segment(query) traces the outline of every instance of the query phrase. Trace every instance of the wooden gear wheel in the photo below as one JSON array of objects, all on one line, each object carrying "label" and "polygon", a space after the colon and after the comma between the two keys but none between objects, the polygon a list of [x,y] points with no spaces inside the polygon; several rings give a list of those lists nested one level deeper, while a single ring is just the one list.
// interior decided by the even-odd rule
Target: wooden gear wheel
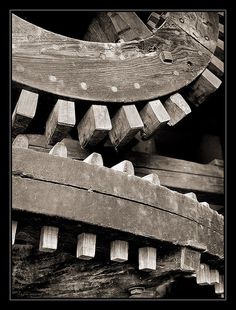
[{"label": "wooden gear wheel", "polygon": [[[164,158],[156,156],[150,157],[127,152],[133,144],[150,139],[166,126],[175,126],[220,87],[224,72],[224,14],[215,12],[151,12],[145,23],[135,12],[98,12],[91,21],[83,40],[73,39],[44,29],[12,14],[12,78],[14,87],[19,95],[13,103],[12,126],[13,147],[12,152],[12,192],[13,296],[19,297],[132,298],[165,298],[178,279],[192,281],[197,289],[209,289],[215,296],[224,297],[224,218],[206,202],[199,202],[197,196],[186,185],[172,186],[163,171]],[[223,168],[218,165],[185,164],[182,160],[172,160],[167,164],[182,168],[188,173],[202,171],[205,177],[212,176],[223,183]],[[122,161],[106,167],[106,149],[114,148]],[[32,129],[34,120],[42,119],[39,136]],[[70,138],[72,131],[76,132],[77,139]],[[147,160],[151,161],[151,166],[147,167]],[[208,192],[213,193],[215,189],[209,188]],[[200,193],[201,188],[193,188]]]}]

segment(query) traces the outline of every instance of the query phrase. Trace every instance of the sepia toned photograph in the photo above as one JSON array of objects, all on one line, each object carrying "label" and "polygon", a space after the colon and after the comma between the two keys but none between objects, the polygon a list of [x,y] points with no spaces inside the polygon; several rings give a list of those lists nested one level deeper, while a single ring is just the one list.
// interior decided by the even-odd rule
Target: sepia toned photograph
[{"label": "sepia toned photograph", "polygon": [[11,106],[12,179],[10,215],[11,227],[10,276],[12,300],[130,300],[225,300],[227,293],[225,286],[225,154],[226,133],[225,40],[224,26],[227,19],[227,11],[213,9],[206,11],[174,10],[162,11],[157,9],[153,10],[14,10],[10,10]]}]

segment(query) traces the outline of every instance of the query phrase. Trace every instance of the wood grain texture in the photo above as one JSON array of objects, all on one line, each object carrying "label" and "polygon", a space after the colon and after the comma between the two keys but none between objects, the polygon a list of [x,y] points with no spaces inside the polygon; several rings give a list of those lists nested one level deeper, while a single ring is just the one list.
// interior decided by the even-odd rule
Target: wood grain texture
[{"label": "wood grain texture", "polygon": [[128,259],[128,242],[123,240],[115,240],[111,242],[110,255],[110,257],[111,261],[122,262],[127,261]]},{"label": "wood grain texture", "polygon": [[207,68],[219,78],[223,76],[224,72],[224,65],[223,61],[222,61],[214,55],[213,54],[210,62]]},{"label": "wood grain texture", "polygon": [[[171,191],[166,188],[152,184],[134,176],[130,176],[104,167],[92,166],[82,162],[56,157],[52,157],[47,154],[21,149],[13,149],[13,208],[15,209],[68,218],[80,221],[126,231],[163,240],[168,240],[183,245],[190,245],[198,248],[203,246],[209,252],[216,255],[222,256],[223,217],[216,212],[181,194]],[[80,174],[80,178],[77,177],[77,170]],[[177,233],[176,225],[180,225]],[[62,172],[59,176],[57,170]],[[33,191],[34,195],[29,195]],[[24,178],[20,177],[23,173]],[[121,218],[118,214],[122,214]]]},{"label": "wood grain texture", "polygon": [[216,47],[215,52],[214,54],[217,56],[215,57],[217,57],[222,61],[224,62],[224,57],[225,59],[224,52],[224,40],[223,42],[220,38],[219,40],[218,38]]},{"label": "wood grain texture", "polygon": [[142,130],[141,131],[141,136],[143,139],[147,139],[151,137],[156,131],[158,128],[164,125],[170,120],[170,116],[169,115],[162,104],[160,100],[154,100],[156,101],[152,101],[148,102],[140,112],[140,116],[143,122],[144,126]]},{"label": "wood grain texture", "polygon": [[92,105],[83,117],[82,119],[77,126],[79,141],[82,148],[85,148],[89,146],[93,146],[96,145],[104,139],[108,133],[112,128],[112,126],[108,110],[106,106],[100,105]]},{"label": "wood grain texture", "polygon": [[75,115],[75,109],[74,102],[62,100],[60,98],[55,105],[46,123],[45,134],[47,141],[48,144],[52,144],[53,145],[58,142],[59,142],[64,138],[65,138],[70,130],[74,127],[76,122]]},{"label": "wood grain texture", "polygon": [[150,247],[141,247],[143,248],[139,248],[139,270],[149,271],[157,269],[156,268],[156,248]]},{"label": "wood grain texture", "polygon": [[45,221],[45,219],[33,216],[27,218],[26,214],[13,214],[21,223],[16,236],[16,243],[12,248],[12,298],[54,298],[52,297],[65,298],[129,298],[129,288],[134,287],[143,287],[146,293],[153,293],[143,298],[156,298],[165,297],[165,295],[160,296],[155,289],[170,279],[174,280],[181,276],[189,274],[187,272],[180,270],[181,250],[172,246],[162,245],[157,254],[157,270],[150,272],[143,272],[138,270],[138,246],[140,246],[140,241],[132,239],[129,249],[129,261],[121,263],[110,261],[109,251],[110,241],[116,235],[111,231],[102,233],[102,229],[97,229],[97,251],[94,259],[89,261],[76,259],[75,251],[76,247],[78,231],[84,228],[74,223],[64,221],[60,223],[52,222],[60,228],[58,248],[55,252],[51,253],[38,252],[38,244],[41,226]]},{"label": "wood grain texture", "polygon": [[112,144],[115,148],[120,147],[128,143],[137,133],[142,127],[143,129],[143,123],[142,121],[135,105],[125,105],[120,108],[112,119],[112,128],[109,132],[109,137]]},{"label": "wood grain texture", "polygon": [[12,136],[15,137],[19,134],[24,132],[34,117],[36,112],[38,101],[38,94],[23,89],[21,92],[20,96],[13,112],[12,117]]},{"label": "wood grain texture", "polygon": [[78,235],[78,240],[77,244],[76,257],[80,259],[87,260],[94,258],[96,250],[96,236],[95,234],[87,233],[83,233]]},{"label": "wood grain texture", "polygon": [[221,81],[218,77],[213,74],[209,69],[205,69],[203,73],[198,77],[196,81],[189,85],[188,90],[186,94],[186,98],[197,106],[204,102],[208,96],[215,92],[220,86],[222,82]]},{"label": "wood grain texture", "polygon": [[[169,19],[156,34],[144,40],[132,42],[118,43],[99,43],[76,40],[52,33],[29,23],[12,14],[12,76],[13,80],[32,87],[67,97],[87,100],[113,102],[132,102],[140,100],[150,100],[174,92],[194,80],[206,67],[212,54],[188,34],[171,21],[175,12],[171,12]],[[161,61],[159,55],[162,50],[171,52],[173,57],[173,65],[166,64]],[[140,88],[135,88],[136,83],[140,84]],[[178,72],[178,78],[176,78],[175,72]]]},{"label": "wood grain texture", "polygon": [[216,47],[216,42],[218,38],[219,22],[218,16],[217,16],[216,12],[195,12],[176,12],[172,18],[172,19],[176,24],[190,35],[196,40],[198,41],[212,52],[214,52]]},{"label": "wood grain texture", "polygon": [[58,236],[59,228],[57,227],[47,226],[43,226],[41,230],[39,246],[39,251],[48,252],[54,252],[57,248],[58,240]]}]

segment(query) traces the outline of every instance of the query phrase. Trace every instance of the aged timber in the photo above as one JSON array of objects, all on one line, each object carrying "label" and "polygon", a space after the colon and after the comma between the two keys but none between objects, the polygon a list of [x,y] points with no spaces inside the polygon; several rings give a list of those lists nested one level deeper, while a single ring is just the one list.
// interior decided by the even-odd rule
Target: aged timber
[{"label": "aged timber", "polygon": [[[12,14],[12,76],[13,80],[37,89],[72,98],[113,102],[130,102],[153,99],[176,91],[193,81],[207,66],[211,59],[212,51],[216,45],[215,37],[219,34],[217,26],[206,27],[204,34],[209,36],[211,45],[210,51],[182,29],[174,21],[176,12],[172,12],[161,29],[151,36],[143,40],[123,43],[101,43],[81,41],[59,35],[45,30],[27,22]],[[171,52],[173,60],[172,64],[163,62],[160,56],[162,51]],[[214,22],[209,14],[208,18]],[[210,33],[206,34],[208,28]]]}]

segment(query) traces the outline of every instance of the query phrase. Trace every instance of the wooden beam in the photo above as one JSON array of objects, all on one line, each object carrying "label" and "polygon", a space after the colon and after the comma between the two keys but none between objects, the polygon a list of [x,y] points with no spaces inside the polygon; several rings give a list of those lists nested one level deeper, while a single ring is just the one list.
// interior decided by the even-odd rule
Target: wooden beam
[{"label": "wooden beam", "polygon": [[134,168],[132,162],[125,160],[117,164],[110,168],[116,171],[124,172],[125,173],[129,175],[134,175]]},{"label": "wooden beam", "polygon": [[87,233],[83,233],[78,235],[78,239],[76,255],[77,258],[85,260],[89,260],[95,257],[96,245],[96,236],[95,234]]},{"label": "wooden beam", "polygon": [[214,55],[212,55],[211,61],[208,66],[208,69],[219,78],[223,76],[224,74],[224,62],[222,61]]},{"label": "wooden beam", "polygon": [[122,106],[115,115],[112,119],[112,129],[109,133],[109,137],[111,142],[116,148],[124,145],[128,143],[136,134],[143,126],[143,123],[135,106],[136,105],[129,105],[125,106]]},{"label": "wooden beam", "polygon": [[206,264],[200,264],[200,265],[196,273],[196,280],[197,284],[202,285],[209,285],[211,284],[210,280],[211,282],[210,275],[210,270],[208,265]]},{"label": "wooden beam", "polygon": [[67,101],[59,99],[53,109],[46,123],[45,134],[47,141],[48,144],[52,144],[53,145],[57,142],[59,142],[64,138],[66,137],[68,133],[75,125],[76,120],[75,119],[75,109],[74,102],[70,101]]},{"label": "wooden beam", "polygon": [[17,135],[12,144],[12,147],[15,147],[28,149],[29,143],[29,141],[26,135],[18,134],[20,135]]},{"label": "wooden beam", "polygon": [[220,275],[218,270],[214,269],[210,269],[210,283],[212,284],[216,284],[220,283]]},{"label": "wooden beam", "polygon": [[39,251],[48,252],[53,252],[57,249],[58,241],[58,236],[59,228],[51,226],[43,226],[41,230],[40,238]]},{"label": "wooden beam", "polygon": [[201,104],[205,99],[219,88],[222,82],[221,81],[218,77],[213,74],[210,70],[206,69],[205,69],[201,75],[193,84],[188,86],[188,91],[186,95],[186,98],[197,106]]},{"label": "wooden beam", "polygon": [[18,222],[16,221],[12,221],[12,245],[16,244],[15,243],[15,239],[16,233]]},{"label": "wooden beam", "polygon": [[182,96],[178,93],[177,93],[173,95],[172,95],[165,101],[164,106],[166,110],[170,117],[170,121],[168,123],[169,126],[173,126],[176,124],[188,114],[192,111],[191,110],[189,106]]},{"label": "wooden beam", "polygon": [[81,147],[84,148],[88,146],[92,146],[96,145],[104,139],[107,134],[112,128],[111,122],[107,107],[102,105],[92,105],[86,113],[80,122],[77,127],[79,140],[80,142]]},{"label": "wooden beam", "polygon": [[220,274],[219,277],[219,283],[215,283],[215,293],[220,295],[223,294],[224,294],[224,275]]},{"label": "wooden beam", "polygon": [[115,240],[111,242],[110,256],[110,260],[113,261],[119,262],[123,262],[128,260],[128,243],[127,241],[119,240]]},{"label": "wooden beam", "polygon": [[150,247],[141,247],[143,248],[139,248],[139,270],[149,271],[156,270],[156,248]]},{"label": "wooden beam", "polygon": [[169,121],[170,121],[170,117],[160,100],[155,100],[147,103],[144,108],[140,111],[140,116],[143,122],[144,126],[141,131],[140,133],[142,138],[144,139],[148,139],[149,138],[155,133],[157,129],[164,125]]},{"label": "wooden beam", "polygon": [[53,147],[49,152],[50,156],[51,155],[67,158],[67,149],[63,142],[58,142],[58,143],[53,146]]},{"label": "wooden beam", "polygon": [[222,61],[224,62],[224,41],[223,41],[220,39],[218,39],[215,51],[215,53],[214,53],[216,56],[217,57]]},{"label": "wooden beam", "polygon": [[[13,160],[12,164],[13,176],[13,196],[12,201],[13,209],[61,217],[89,223],[94,225],[107,226],[129,232],[130,230],[136,234],[142,233],[150,238],[154,236],[158,239],[172,241],[177,239],[177,244],[190,246],[203,249],[212,253],[223,253],[223,246],[224,222],[223,217],[209,208],[201,207],[198,202],[161,186],[154,186],[138,177],[121,173],[112,169],[90,165],[79,161],[75,161],[29,150],[21,149],[13,149]],[[48,195],[42,194],[43,190],[51,194]],[[63,174],[57,174],[63,169]],[[93,178],[88,178],[88,175],[93,175]],[[188,231],[188,235],[182,231]],[[123,216],[119,217],[120,211]],[[29,194],[34,191],[34,195]],[[78,179],[78,170],[80,175]],[[172,225],[173,221],[177,223]]]},{"label": "wooden beam", "polygon": [[101,155],[101,154],[95,152],[91,154],[83,160],[85,162],[90,164],[99,166],[103,166],[103,159]]},{"label": "wooden beam", "polygon": [[21,92],[20,96],[13,112],[12,117],[12,136],[15,137],[19,134],[25,132],[26,128],[27,128],[34,117],[36,112],[38,100],[38,94],[23,89]]},{"label": "wooden beam", "polygon": [[[102,43],[83,41],[61,36],[31,24],[12,14],[12,77],[14,81],[25,84],[33,88],[56,94],[65,98],[88,100],[96,102],[107,102],[111,105],[116,105],[116,103],[133,102],[144,100],[152,100],[176,92],[194,80],[207,65],[212,54],[185,31],[173,23],[173,18],[179,12],[170,12],[170,16],[163,26],[159,29],[158,36],[151,36],[143,40],[120,43]],[[210,22],[207,28],[202,21],[201,15],[197,11],[195,20],[189,19],[191,26],[196,26],[196,20],[200,19],[197,24],[207,33],[213,29],[213,35],[208,42],[215,46],[216,42],[214,34],[218,37],[217,21],[212,20],[211,13],[203,12]],[[168,41],[168,49],[176,60],[170,65],[164,64],[156,50],[156,46],[161,51],[167,48]],[[193,65],[190,70],[186,60],[190,58]],[[181,50],[175,48],[181,45]],[[40,32],[41,36],[36,35]]]},{"label": "wooden beam", "polygon": [[152,173],[152,174],[147,175],[143,177],[142,178],[142,179],[147,181],[155,185],[159,185],[160,187],[160,182],[159,178],[157,174]]}]

